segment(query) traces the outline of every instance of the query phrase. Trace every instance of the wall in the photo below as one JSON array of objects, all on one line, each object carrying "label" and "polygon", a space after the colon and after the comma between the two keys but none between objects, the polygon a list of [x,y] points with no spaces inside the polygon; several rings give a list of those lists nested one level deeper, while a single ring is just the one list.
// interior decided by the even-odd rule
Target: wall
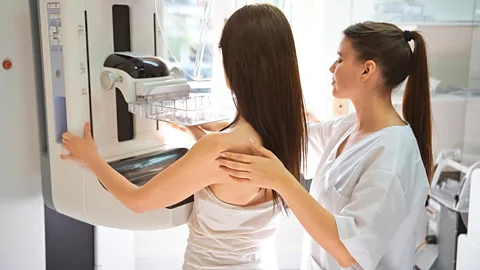
[{"label": "wall", "polygon": [[43,201],[41,193],[37,128],[37,107],[35,95],[36,79],[34,75],[39,53],[32,51],[32,44],[38,44],[38,40],[32,39],[31,25],[37,25],[37,21],[31,21],[29,8],[35,9],[36,1],[18,0],[16,1],[4,1],[0,10],[0,32],[2,36],[0,44],[0,63],[7,58],[12,59],[13,67],[9,70],[5,70],[0,66],[0,85],[1,89],[0,110],[0,154],[0,170],[2,174],[0,181],[0,270],[45,270]]},{"label": "wall", "polygon": [[[464,151],[470,153],[480,155],[480,140],[479,142],[480,126],[478,120],[480,113],[480,96],[476,97],[473,97],[466,101],[466,110],[464,146]],[[473,29],[473,33],[472,40],[470,64],[469,81],[468,88],[480,90],[480,26]],[[476,20],[480,23],[480,0],[476,0]]]},{"label": "wall", "polygon": [[[472,88],[480,89],[480,27],[476,27],[473,31],[472,42],[471,57],[470,66],[469,87]],[[476,3],[475,20],[480,24],[480,0],[477,0]]]},{"label": "wall", "polygon": [[292,27],[295,39],[303,92],[308,111],[321,120],[327,120],[333,118],[332,75],[328,69],[337,58],[337,52],[338,46],[342,38],[342,30],[351,24],[352,16],[351,10],[352,6],[352,0],[331,0],[327,1],[309,0],[295,1]]}]

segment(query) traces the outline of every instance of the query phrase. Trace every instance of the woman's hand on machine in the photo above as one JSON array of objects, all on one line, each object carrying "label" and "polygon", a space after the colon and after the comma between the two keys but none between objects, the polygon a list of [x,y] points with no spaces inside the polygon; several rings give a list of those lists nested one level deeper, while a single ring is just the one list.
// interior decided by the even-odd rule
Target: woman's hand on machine
[{"label": "woman's hand on machine", "polygon": [[173,128],[186,133],[192,137],[197,141],[201,139],[206,133],[203,129],[198,126],[184,126],[176,124],[170,123],[167,125]]},{"label": "woman's hand on machine", "polygon": [[223,152],[217,160],[220,169],[228,173],[231,179],[237,182],[258,187],[276,190],[278,193],[287,188],[291,181],[296,181],[295,177],[286,169],[281,161],[270,151],[259,145],[252,140],[250,140],[250,147],[258,156],[247,155],[228,152]]},{"label": "woman's hand on machine", "polygon": [[84,127],[84,134],[83,138],[79,137],[67,132],[62,135],[62,147],[69,152],[68,156],[63,154],[59,157],[64,160],[72,160],[81,164],[88,166],[89,162],[99,156],[98,154],[96,145],[91,134],[91,130],[90,123],[86,123]]},{"label": "woman's hand on machine", "polygon": [[186,133],[193,137],[196,141],[200,140],[201,138],[209,132],[218,132],[229,124],[228,122],[224,122],[220,121],[222,122],[216,122],[204,124],[193,126],[186,126],[170,123],[168,123],[168,126]]}]

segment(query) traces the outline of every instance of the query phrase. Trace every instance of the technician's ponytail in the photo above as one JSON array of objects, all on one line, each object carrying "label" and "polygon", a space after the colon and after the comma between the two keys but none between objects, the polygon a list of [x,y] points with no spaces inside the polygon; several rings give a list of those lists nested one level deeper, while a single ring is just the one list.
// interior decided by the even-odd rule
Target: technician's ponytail
[{"label": "technician's ponytail", "polygon": [[431,182],[434,164],[432,150],[432,118],[430,98],[429,75],[426,48],[424,39],[420,33],[413,31],[410,33],[414,43],[414,50],[411,59],[411,72],[410,72],[403,97],[403,117],[410,125],[415,135],[423,162],[430,183]]},{"label": "technician's ponytail", "polygon": [[[353,24],[344,30],[345,36],[349,38],[356,53],[358,60],[365,61],[374,59],[381,68],[386,89],[392,90],[408,78],[406,88],[403,99],[403,116],[405,120],[409,122],[417,141],[421,156],[430,183],[433,173],[432,138],[432,122],[429,85],[429,74],[425,41],[420,33],[413,31],[404,31],[394,24],[378,22],[365,22]],[[409,42],[414,40],[414,51],[412,52]]]}]

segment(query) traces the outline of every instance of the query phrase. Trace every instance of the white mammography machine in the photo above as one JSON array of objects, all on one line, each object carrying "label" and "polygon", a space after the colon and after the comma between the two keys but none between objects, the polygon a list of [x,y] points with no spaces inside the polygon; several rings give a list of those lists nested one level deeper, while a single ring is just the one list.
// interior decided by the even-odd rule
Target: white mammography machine
[{"label": "white mammography machine", "polygon": [[210,96],[206,94],[195,94],[179,68],[169,67],[162,59],[152,56],[164,46],[157,34],[156,0],[41,0],[38,5],[41,31],[46,128],[44,136],[46,148],[42,154],[42,178],[45,203],[51,208],[65,215],[89,224],[122,229],[140,230],[163,229],[185,224],[191,211],[193,197],[167,208],[139,214],[131,211],[114,198],[101,184],[92,173],[77,163],[60,160],[60,155],[65,152],[61,145],[61,136],[66,130],[82,137],[85,123],[91,121],[93,135],[100,154],[113,167],[133,183],[140,186],[147,182],[160,171],[186,153],[187,148],[173,148],[166,145],[162,131],[167,126],[154,120],[191,125],[227,119],[232,116],[232,109],[212,105]]}]

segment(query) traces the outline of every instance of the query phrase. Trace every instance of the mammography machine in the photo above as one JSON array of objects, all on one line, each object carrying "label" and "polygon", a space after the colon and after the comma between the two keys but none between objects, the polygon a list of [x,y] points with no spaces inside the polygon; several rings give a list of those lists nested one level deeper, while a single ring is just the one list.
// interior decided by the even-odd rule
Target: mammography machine
[{"label": "mammography machine", "polygon": [[427,234],[424,241],[425,247],[418,253],[417,266],[420,269],[444,270],[451,269],[456,269],[457,261],[457,240],[460,235],[467,233],[467,228],[469,221],[469,206],[472,178],[473,180],[473,172],[480,167],[480,156],[464,153],[459,149],[446,149],[439,154],[436,163],[436,167],[431,186],[428,202],[426,209],[428,216],[427,229],[426,227]]},{"label": "mammography machine", "polygon": [[156,1],[56,0],[41,0],[38,4],[40,20],[42,48],[46,128],[44,135],[46,148],[42,155],[42,175],[44,198],[47,205],[60,213],[89,224],[116,228],[142,230],[174,227],[185,223],[190,213],[193,198],[164,209],[138,214],[125,207],[108,192],[90,171],[80,165],[60,160],[59,156],[64,152],[61,143],[62,134],[67,131],[83,137],[84,124],[90,121],[99,153],[115,169],[136,185],[141,186],[163,169],[186,153],[187,148],[176,148],[166,145],[162,131],[166,126],[154,120],[191,125],[227,119],[233,115],[230,107],[215,106],[211,95],[197,93],[187,82],[181,69],[170,66],[160,58],[154,56],[162,45],[157,30]]}]

